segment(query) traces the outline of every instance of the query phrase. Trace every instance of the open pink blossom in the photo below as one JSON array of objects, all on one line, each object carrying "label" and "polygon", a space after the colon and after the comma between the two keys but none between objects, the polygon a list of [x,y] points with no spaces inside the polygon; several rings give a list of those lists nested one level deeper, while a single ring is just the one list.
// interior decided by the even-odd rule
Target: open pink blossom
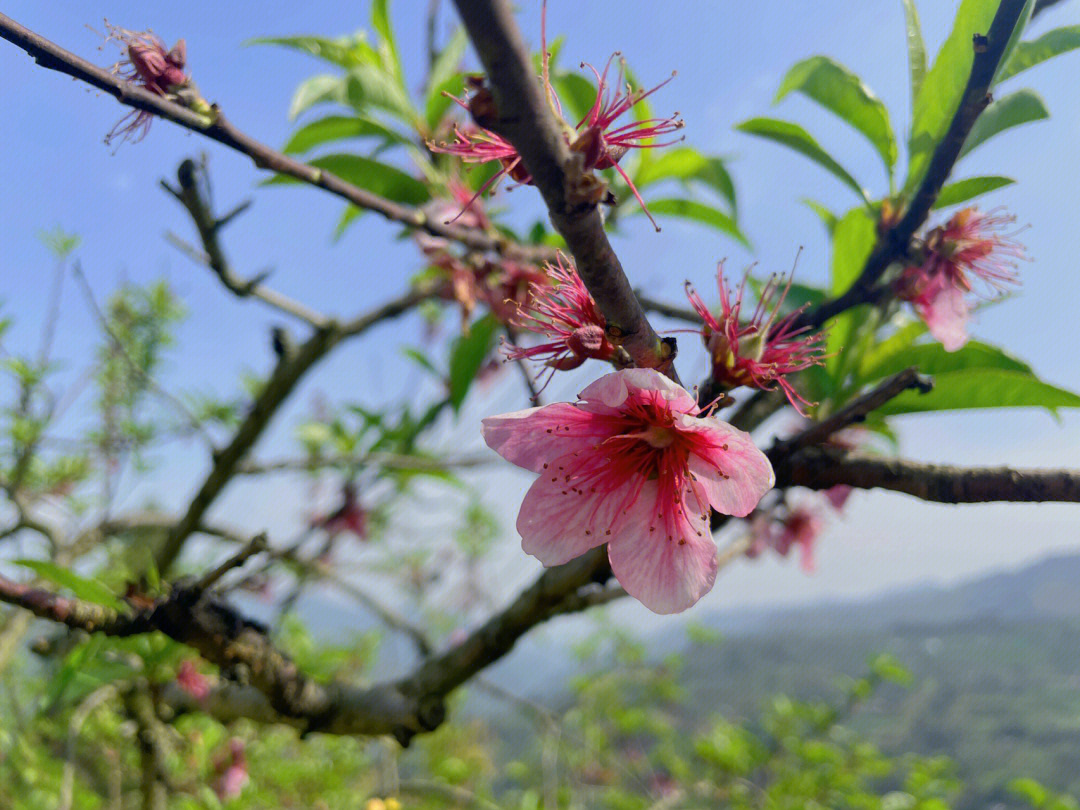
[{"label": "open pink blossom", "polygon": [[896,297],[910,302],[931,333],[948,352],[960,349],[968,341],[967,324],[970,318],[971,306],[968,295],[976,291],[974,282],[978,281],[991,294],[1018,283],[1015,261],[1025,258],[1024,249],[1011,234],[1002,233],[1016,218],[999,213],[981,213],[975,207],[959,210],[945,225],[932,229],[923,242],[922,262],[905,268],[896,283]]},{"label": "open pink blossom", "polygon": [[558,253],[554,264],[545,264],[546,278],[530,283],[528,300],[517,307],[517,313],[509,320],[512,327],[542,335],[549,339],[534,346],[510,348],[507,352],[509,360],[532,359],[542,362],[552,370],[548,377],[556,370],[567,370],[579,367],[587,359],[611,360],[617,349],[606,336],[606,321],[577,272],[572,260]]},{"label": "open pink blossom", "polygon": [[800,551],[800,564],[807,573],[815,571],[814,549],[818,538],[826,526],[821,504],[814,502],[802,502],[791,508],[781,524],[772,544],[780,556],[787,556],[793,548],[798,547]]},{"label": "open pink blossom", "polygon": [[612,571],[625,590],[656,613],[675,613],[689,608],[712,588],[717,571],[716,548],[709,527],[710,509],[734,516],[747,516],[775,482],[771,464],[748,435],[699,408],[693,395],[655,370],[633,368],[606,374],[581,392],[578,403],[559,403],[483,419],[483,435],[488,445],[510,462],[539,474],[523,501],[517,523],[524,551],[548,566],[560,565],[606,542]]},{"label": "open pink blossom", "polygon": [[823,333],[809,334],[807,327],[797,328],[795,322],[801,309],[781,317],[782,306],[791,285],[790,277],[785,286],[781,286],[782,278],[772,277],[758,296],[758,302],[748,321],[742,321],[742,304],[749,273],[745,276],[733,300],[720,266],[717,276],[721,308],[719,316],[713,314],[688,282],[686,288],[689,302],[704,322],[702,335],[712,363],[712,379],[720,388],[728,389],[743,386],[767,390],[778,387],[784,392],[792,406],[802,415],[802,405],[810,404],[793,387],[787,376],[823,362]]}]

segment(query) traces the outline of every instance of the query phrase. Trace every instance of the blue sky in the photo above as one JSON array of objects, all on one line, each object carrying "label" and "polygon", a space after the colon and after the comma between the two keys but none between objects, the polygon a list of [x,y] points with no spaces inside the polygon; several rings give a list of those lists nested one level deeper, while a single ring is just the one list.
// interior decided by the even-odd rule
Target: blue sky
[{"label": "blue sky", "polygon": [[[207,154],[220,208],[254,196],[255,206],[226,230],[225,247],[240,274],[273,268],[272,285],[328,313],[356,314],[401,291],[417,266],[415,251],[378,217],[367,215],[337,244],[329,236],[343,204],[318,190],[298,187],[257,188],[263,175],[241,156],[160,121],[141,144],[105,147],[101,138],[124,112],[112,99],[35,65],[15,47],[0,42],[0,143],[5,153],[0,165],[0,298],[17,321],[10,346],[32,345],[44,315],[51,261],[35,234],[56,224],[82,235],[81,265],[100,300],[121,280],[145,281],[164,275],[182,292],[191,312],[165,376],[170,387],[231,393],[239,370],[270,368],[269,326],[289,321],[255,303],[236,301],[162,239],[166,229],[194,238],[183,210],[157,186],[185,156]],[[876,194],[887,189],[879,160],[861,138],[798,97],[771,108],[771,97],[789,65],[816,52],[832,56],[856,71],[885,100],[902,139],[910,105],[900,0],[792,2],[550,2],[549,32],[565,35],[564,63],[601,62],[620,49],[644,83],[657,82],[677,69],[678,77],[654,98],[658,112],[681,111],[689,144],[727,157],[738,188],[741,224],[755,246],[753,254],[715,233],[669,222],[658,236],[641,217],[629,219],[616,243],[633,284],[677,302],[685,278],[710,291],[717,260],[727,257],[732,270],[757,260],[763,270],[787,270],[801,245],[798,275],[808,282],[823,280],[829,256],[821,224],[798,200],[810,196],[841,212],[854,203],[850,191],[807,161],[731,129],[749,116],[774,114],[800,121]],[[1080,550],[1075,505],[944,507],[880,493],[858,496],[821,545],[818,574],[808,578],[794,565],[769,561],[740,565],[725,574],[705,604],[718,606],[866,593],[927,578],[953,579],[1066,549]],[[1030,361],[1049,381],[1080,391],[1080,324],[1074,315],[1080,284],[1076,266],[1075,190],[1079,179],[1075,153],[1080,117],[1075,78],[1080,54],[1071,54],[1022,75],[1012,87],[1032,86],[1045,97],[1053,118],[1004,134],[963,160],[955,177],[1005,173],[1020,182],[987,198],[1032,226],[1023,236],[1034,262],[1024,266],[1023,294],[980,315],[974,332]],[[299,33],[344,34],[365,26],[367,3],[232,3],[38,2],[10,0],[4,13],[70,49],[107,66],[116,56],[111,46],[98,52],[102,19],[131,28],[151,27],[169,42],[186,36],[190,70],[202,90],[238,127],[273,145],[282,145],[295,125],[285,115],[298,82],[324,69],[316,60],[278,48],[243,46],[250,37]],[[1066,413],[1060,423],[1037,411],[907,417],[899,423],[904,453],[911,458],[967,464],[1080,465],[1080,415]],[[401,360],[397,346],[422,340],[418,320],[409,317],[348,346],[313,374],[258,450],[266,454],[287,451],[290,428],[317,390],[332,398],[375,402],[409,395],[416,378]],[[284,530],[301,515],[305,491],[297,482],[280,481],[268,487],[233,486],[217,512],[242,525]],[[170,448],[150,485],[128,495],[129,506],[148,497],[178,507],[197,482],[207,460],[195,444]],[[512,518],[529,479],[502,468],[485,485],[503,521],[506,581],[528,580],[536,567],[516,549]],[[489,400],[475,401],[439,437],[447,447],[479,449],[478,418],[524,405],[510,376]],[[75,285],[67,285],[58,337],[72,372],[86,365],[94,321]],[[397,0],[392,11],[410,77],[419,85],[426,0]],[[945,38],[956,4],[953,0],[924,0],[918,5],[931,51]],[[1027,36],[1077,21],[1077,4],[1064,3],[1041,16]],[[553,384],[550,392],[568,397],[603,368],[587,367]],[[539,46],[539,1],[525,0],[519,17],[528,38]],[[685,380],[703,376],[702,356],[684,338],[680,369]],[[521,188],[505,201],[540,215],[538,195]],[[445,37],[454,19],[446,2],[439,31]]]}]

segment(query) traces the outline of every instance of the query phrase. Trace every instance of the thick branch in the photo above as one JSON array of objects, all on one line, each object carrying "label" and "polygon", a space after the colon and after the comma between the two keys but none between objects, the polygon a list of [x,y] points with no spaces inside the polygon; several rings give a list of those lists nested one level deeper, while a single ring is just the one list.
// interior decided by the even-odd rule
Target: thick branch
[{"label": "thick branch", "polygon": [[841,295],[805,312],[798,321],[799,325],[818,328],[832,317],[853,307],[876,299],[880,292],[875,288],[890,265],[906,256],[916,231],[922,226],[948,177],[975,122],[991,101],[990,88],[1009,40],[1021,16],[1026,0],[1002,0],[985,37],[976,35],[972,68],[961,99],[946,134],[935,149],[922,179],[899,221],[882,235],[855,282]]},{"label": "thick branch", "polygon": [[819,448],[801,452],[777,467],[778,484],[823,489],[838,485],[846,485],[862,489],[881,488],[912,495],[922,500],[943,503],[1026,502],[1080,502],[1080,471],[1062,470],[1028,470],[1003,467],[969,468],[859,455],[846,455],[841,451]]},{"label": "thick branch", "polygon": [[501,134],[516,148],[548,208],[553,225],[566,241],[581,277],[606,320],[613,340],[623,346],[637,365],[671,371],[672,348],[661,342],[649,323],[608,240],[597,204],[585,190],[595,187],[596,179],[583,170],[579,156],[572,156],[562,129],[548,106],[508,0],[454,0],[467,31],[492,83],[498,116],[481,124]]},{"label": "thick branch", "polygon": [[254,139],[233,126],[215,106],[214,118],[199,114],[179,104],[132,84],[68,51],[0,14],[0,36],[28,53],[41,65],[87,83],[113,96],[122,104],[151,113],[209,138],[249,157],[257,167],[288,176],[325,190],[361,208],[374,211],[389,220],[458,242],[473,250],[492,251],[525,259],[552,258],[550,249],[523,246],[478,230],[445,224],[437,219],[430,219],[420,210],[394,202],[347,182],[333,173],[309,166]]}]

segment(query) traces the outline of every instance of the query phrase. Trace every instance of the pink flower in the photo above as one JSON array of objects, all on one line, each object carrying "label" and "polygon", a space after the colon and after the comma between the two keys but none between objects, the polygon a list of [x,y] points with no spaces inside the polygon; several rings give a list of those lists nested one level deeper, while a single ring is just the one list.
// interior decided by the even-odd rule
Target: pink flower
[{"label": "pink flower", "polygon": [[179,665],[176,675],[176,681],[179,687],[197,700],[202,701],[206,699],[210,692],[210,683],[206,676],[199,672],[194,664],[190,659],[186,659]]},{"label": "pink flower", "polygon": [[344,532],[349,532],[359,539],[364,541],[368,536],[368,513],[360,503],[356,487],[353,482],[346,482],[342,487],[342,501],[339,507],[331,514],[313,521],[313,525],[323,529],[329,534],[334,535]]},{"label": "pink flower", "polygon": [[[184,72],[186,61],[186,43],[184,39],[179,39],[172,49],[167,50],[163,41],[151,31],[136,32],[105,23],[108,33],[107,39],[118,41],[126,50],[126,59],[120,61],[112,68],[120,77],[157,95],[168,96],[189,83],[189,78]],[[118,137],[137,141],[144,137],[149,128],[153,114],[143,110],[134,110],[122,119],[106,137],[106,144]]]},{"label": "pink flower", "polygon": [[815,543],[826,525],[818,504],[803,502],[790,509],[773,540],[773,546],[780,555],[786,557],[794,547],[798,546],[801,552],[800,559],[802,568],[808,573],[814,571],[815,565],[813,554]]},{"label": "pink flower", "polygon": [[833,509],[839,512],[843,509],[847,501],[854,490],[850,485],[838,484],[828,489],[824,490],[823,494]]},{"label": "pink flower", "polygon": [[625,590],[656,613],[675,613],[689,608],[711,589],[717,572],[716,549],[709,527],[710,509],[736,516],[748,515],[774,483],[772,465],[747,434],[699,409],[694,396],[655,370],[633,368],[604,375],[581,392],[578,404],[559,403],[483,419],[483,435],[488,445],[510,462],[539,474],[523,501],[517,523],[524,551],[548,566],[560,565],[606,542],[612,571]]},{"label": "pink flower", "polygon": [[[733,301],[720,266],[717,277],[721,307],[719,318],[712,313],[688,282],[687,297],[704,322],[702,335],[712,363],[712,380],[725,389],[743,386],[767,390],[777,387],[781,388],[796,411],[803,415],[801,405],[809,404],[793,387],[786,376],[823,362],[822,333],[807,334],[808,328],[794,328],[794,322],[801,310],[780,317],[781,308],[791,285],[791,278],[781,289],[781,278],[772,277],[758,297],[758,302],[748,322],[741,321],[741,311],[748,272]],[[772,300],[779,289],[779,298]]]},{"label": "pink flower", "polygon": [[530,296],[526,302],[518,306],[516,315],[510,319],[511,326],[548,337],[548,341],[529,347],[516,347],[508,350],[507,355],[510,360],[531,359],[540,361],[553,370],[568,370],[579,367],[588,358],[610,361],[614,356],[617,348],[606,336],[606,321],[578,274],[572,260],[559,253],[554,264],[545,264],[546,279],[529,284]]},{"label": "pink flower", "polygon": [[[561,123],[564,137],[571,150],[581,155],[583,170],[614,168],[621,176],[656,229],[660,230],[636,187],[619,162],[630,149],[665,147],[682,138],[653,143],[655,138],[670,135],[685,126],[677,113],[668,118],[655,118],[630,122],[616,127],[617,120],[646,98],[668,83],[675,74],[649,90],[635,90],[625,81],[625,67],[618,52],[612,55],[602,73],[587,65],[597,79],[596,97],[588,113],[573,127],[562,116],[562,106],[550,81],[549,70],[550,55],[546,47],[546,2],[542,14],[542,82],[549,104]],[[519,183],[531,184],[532,180],[514,146],[497,134],[479,125],[462,130],[455,126],[453,143],[427,143],[431,151],[457,155],[463,162],[482,163],[498,160],[503,167],[476,193],[477,197],[496,184],[502,176],[508,174]],[[471,79],[474,94],[468,99],[452,99],[479,123],[496,114],[493,98],[481,79]],[[619,71],[614,83],[608,83],[608,72],[614,59],[619,59]]]},{"label": "pink flower", "polygon": [[511,323],[520,311],[530,307],[534,289],[549,291],[551,286],[548,272],[533,265],[506,259],[496,262],[490,262],[485,266],[486,274],[482,282],[483,295],[491,311],[501,323]]},{"label": "pink flower", "polygon": [[[491,223],[478,196],[473,194],[469,188],[456,178],[452,178],[447,185],[447,190],[453,199],[435,199],[424,205],[422,210],[427,220],[446,224],[456,220],[460,226],[485,231],[491,227]],[[450,248],[450,241],[446,238],[434,235],[422,229],[413,232],[414,239],[425,255],[432,256]]]},{"label": "pink flower", "polygon": [[227,755],[218,759],[215,768],[219,775],[214,785],[214,789],[219,800],[224,801],[239,796],[250,780],[247,767],[244,742],[234,737],[229,743],[229,750]]},{"label": "pink flower", "polygon": [[967,297],[973,290],[973,280],[977,280],[992,291],[1002,291],[1009,285],[1018,283],[1015,261],[1025,257],[1023,246],[1014,240],[1015,234],[1002,234],[1001,230],[1014,222],[1015,218],[991,212],[985,214],[972,207],[959,210],[945,225],[932,229],[924,240],[922,263],[905,267],[896,283],[896,294],[900,299],[911,302],[918,315],[925,321],[930,332],[948,352],[960,349],[968,341],[967,326],[971,307]]}]

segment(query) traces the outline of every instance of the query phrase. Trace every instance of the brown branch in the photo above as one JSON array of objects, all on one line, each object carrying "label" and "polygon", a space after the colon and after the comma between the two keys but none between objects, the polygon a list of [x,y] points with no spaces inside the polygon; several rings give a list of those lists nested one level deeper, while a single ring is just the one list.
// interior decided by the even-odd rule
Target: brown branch
[{"label": "brown branch", "polygon": [[969,77],[957,109],[943,139],[937,144],[923,177],[900,220],[882,234],[858,277],[843,294],[808,310],[797,321],[797,325],[819,328],[831,318],[857,305],[877,300],[882,293],[877,284],[891,264],[907,256],[914,235],[924,222],[960,155],[963,146],[976,120],[992,100],[990,89],[1008,42],[1021,16],[1027,0],[1002,0],[985,37],[977,35],[973,44],[975,52]]},{"label": "brown branch", "polygon": [[564,134],[546,102],[526,46],[516,24],[508,0],[454,0],[461,18],[492,84],[497,114],[479,123],[501,134],[516,148],[535,185],[542,194],[555,229],[563,236],[576,262],[578,272],[606,320],[610,337],[626,350],[637,366],[657,368],[672,376],[673,346],[660,340],[649,323],[608,240],[597,205],[584,190],[595,187],[597,179],[583,170],[579,156],[572,156]]},{"label": "brown branch", "polygon": [[249,157],[257,167],[285,175],[327,191],[359,207],[376,212],[391,221],[457,242],[473,250],[494,252],[527,260],[553,258],[553,250],[519,245],[500,236],[492,236],[478,230],[451,225],[427,217],[421,210],[392,201],[347,182],[333,173],[307,165],[256,140],[235,127],[214,105],[214,116],[205,116],[164,97],[159,96],[128,82],[72,53],[0,14],[0,36],[26,52],[45,68],[57,71],[89,84],[111,95],[124,105],[150,113],[209,138]]},{"label": "brown branch", "polygon": [[266,532],[262,532],[255,536],[238,551],[215,568],[205,574],[198,582],[195,587],[199,592],[208,590],[214,586],[217,582],[229,572],[242,566],[252,557],[268,549]]},{"label": "brown branch", "polygon": [[306,322],[315,328],[324,328],[330,320],[307,306],[261,284],[261,277],[242,279],[233,272],[219,242],[219,234],[223,226],[247,206],[240,206],[221,218],[214,217],[210,203],[199,191],[196,174],[198,170],[194,161],[186,158],[179,166],[177,174],[179,188],[174,188],[162,179],[161,185],[185,207],[197,229],[205,253],[201,254],[178,239],[174,241],[186,254],[210,267],[225,287],[237,297],[254,297],[281,311]]},{"label": "brown branch", "polygon": [[795,485],[815,489],[826,489],[840,484],[863,489],[880,488],[908,494],[926,501],[950,504],[996,502],[1080,502],[1080,471],[1019,469],[1004,467],[970,468],[860,455],[848,455],[841,451],[827,448],[816,448],[801,452],[776,467],[778,485]]},{"label": "brown branch", "polygon": [[423,291],[411,290],[405,294],[346,324],[330,323],[327,327],[315,330],[311,337],[297,348],[284,351],[270,377],[228,445],[214,454],[211,470],[190,502],[186,512],[172,528],[156,556],[158,570],[166,572],[179,554],[185,541],[198,527],[210,506],[236,473],[238,466],[260,437],[279,407],[292,392],[302,377],[344,338],[358,335],[381,321],[401,315],[427,296]]},{"label": "brown branch", "polygon": [[918,369],[911,367],[894,375],[866,393],[856,398],[834,415],[812,425],[791,439],[776,442],[769,452],[770,460],[775,464],[782,461],[800,449],[825,442],[834,434],[846,427],[864,421],[866,416],[907,390],[916,389],[923,393],[929,392],[933,385],[932,380],[918,373]]}]

